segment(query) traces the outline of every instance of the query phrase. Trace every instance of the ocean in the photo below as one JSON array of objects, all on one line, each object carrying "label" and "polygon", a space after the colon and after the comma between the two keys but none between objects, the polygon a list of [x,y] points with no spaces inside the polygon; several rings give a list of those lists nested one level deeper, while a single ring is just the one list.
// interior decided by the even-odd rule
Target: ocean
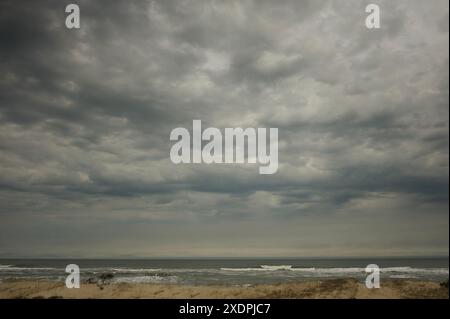
[{"label": "ocean", "polygon": [[90,278],[95,278],[103,274],[113,274],[112,282],[143,283],[157,283],[203,285],[215,284],[244,285],[278,283],[330,278],[357,278],[363,281],[367,275],[364,268],[371,263],[380,266],[380,279],[387,278],[397,278],[427,280],[441,282],[449,279],[449,258],[403,258],[244,258],[150,259],[0,259],[0,282],[9,279],[49,280],[64,281],[67,275],[64,268],[69,264],[77,264],[80,268],[80,275],[82,283]]}]

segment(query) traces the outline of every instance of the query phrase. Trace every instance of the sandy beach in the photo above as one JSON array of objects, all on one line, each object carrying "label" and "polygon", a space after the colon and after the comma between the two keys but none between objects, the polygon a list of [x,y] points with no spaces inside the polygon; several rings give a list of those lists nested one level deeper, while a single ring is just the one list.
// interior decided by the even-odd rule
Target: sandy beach
[{"label": "sandy beach", "polygon": [[125,299],[132,298],[154,299],[187,298],[265,298],[273,299],[286,298],[313,299],[321,298],[332,299],[403,299],[418,298],[449,299],[449,289],[435,282],[398,279],[385,280],[379,289],[367,289],[364,284],[355,279],[329,279],[304,282],[265,285],[243,286],[195,286],[168,284],[130,284],[126,283],[84,284],[78,289],[68,289],[62,282],[38,281],[5,281],[0,283],[0,299],[21,298],[40,299],[45,298],[121,298]]}]

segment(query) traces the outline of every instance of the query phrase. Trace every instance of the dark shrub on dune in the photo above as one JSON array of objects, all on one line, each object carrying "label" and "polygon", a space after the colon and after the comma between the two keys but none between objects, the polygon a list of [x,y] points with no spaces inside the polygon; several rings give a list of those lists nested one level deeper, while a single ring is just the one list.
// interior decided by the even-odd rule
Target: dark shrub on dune
[{"label": "dark shrub on dune", "polygon": [[110,280],[114,278],[114,274],[110,273],[104,273],[99,275],[99,279],[104,280],[102,281],[109,280]]},{"label": "dark shrub on dune", "polygon": [[103,273],[101,274],[100,274],[95,277],[89,277],[86,281],[87,284],[95,284],[102,288],[101,286],[108,283],[108,281],[109,281],[114,278],[114,274],[112,273]]}]

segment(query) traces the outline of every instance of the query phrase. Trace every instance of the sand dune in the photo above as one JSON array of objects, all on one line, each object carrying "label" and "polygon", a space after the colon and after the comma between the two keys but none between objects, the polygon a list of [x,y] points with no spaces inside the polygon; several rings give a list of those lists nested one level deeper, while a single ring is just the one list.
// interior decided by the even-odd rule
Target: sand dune
[{"label": "sand dune", "polygon": [[331,279],[284,284],[258,285],[248,287],[228,286],[195,286],[168,284],[139,284],[115,283],[99,285],[95,284],[82,284],[80,289],[69,289],[65,287],[64,283],[44,281],[6,281],[0,283],[0,298],[150,298],[240,298],[328,298],[341,299],[355,298],[359,299],[378,298],[400,299],[405,298],[434,298],[445,299],[449,298],[448,288],[442,287],[439,283],[422,281],[416,281],[401,279],[383,281],[380,289],[368,289],[356,279]]}]

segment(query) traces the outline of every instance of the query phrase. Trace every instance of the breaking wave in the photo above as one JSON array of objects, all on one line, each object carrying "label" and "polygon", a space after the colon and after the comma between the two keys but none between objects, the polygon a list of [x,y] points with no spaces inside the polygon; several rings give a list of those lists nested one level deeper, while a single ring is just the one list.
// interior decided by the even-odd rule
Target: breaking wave
[{"label": "breaking wave", "polygon": [[118,277],[113,280],[113,282],[120,283],[177,283],[178,281],[178,277],[176,276],[161,276],[156,275],[152,276],[138,276],[122,277]]},{"label": "breaking wave", "polygon": [[[312,267],[308,268],[295,268],[290,265],[274,265],[276,266],[261,265],[260,267],[236,268],[219,268],[223,271],[247,272],[260,271],[286,271],[301,272],[313,274],[352,274],[365,273],[365,268],[357,267],[335,268],[316,268]],[[423,268],[401,267],[386,267],[384,268],[380,268],[380,273],[406,273],[444,275],[449,275],[449,268]]]}]

